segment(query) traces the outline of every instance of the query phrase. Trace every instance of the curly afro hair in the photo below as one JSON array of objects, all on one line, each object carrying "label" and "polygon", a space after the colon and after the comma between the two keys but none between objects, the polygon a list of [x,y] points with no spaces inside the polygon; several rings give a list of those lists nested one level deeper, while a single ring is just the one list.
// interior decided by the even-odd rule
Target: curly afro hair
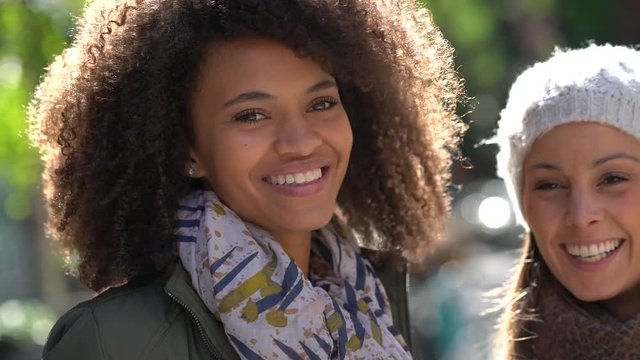
[{"label": "curly afro hair", "polygon": [[44,162],[44,189],[49,210],[48,233],[60,243],[68,259],[77,258],[77,272],[81,281],[94,291],[163,272],[176,257],[171,231],[179,199],[196,185],[183,173],[194,136],[189,105],[206,47],[217,40],[249,36],[267,37],[291,47],[299,56],[313,59],[337,79],[342,101],[352,124],[354,143],[349,168],[338,198],[339,212],[365,241],[361,245],[398,253],[413,262],[421,260],[433,240],[441,235],[450,204],[446,193],[450,161],[464,128],[454,111],[462,96],[462,81],[454,71],[452,47],[443,38],[427,10],[417,8],[413,1],[353,0],[167,0],[94,1],[86,7],[71,46],[55,59],[37,90],[29,108],[31,140],[40,148]]}]

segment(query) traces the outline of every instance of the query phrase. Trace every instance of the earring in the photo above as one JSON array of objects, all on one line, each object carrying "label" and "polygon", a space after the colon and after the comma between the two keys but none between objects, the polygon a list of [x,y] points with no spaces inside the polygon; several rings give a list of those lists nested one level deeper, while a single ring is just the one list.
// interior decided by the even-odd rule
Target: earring
[{"label": "earring", "polygon": [[190,178],[191,177],[193,178],[195,174],[194,170],[191,166],[188,170],[188,174]]}]

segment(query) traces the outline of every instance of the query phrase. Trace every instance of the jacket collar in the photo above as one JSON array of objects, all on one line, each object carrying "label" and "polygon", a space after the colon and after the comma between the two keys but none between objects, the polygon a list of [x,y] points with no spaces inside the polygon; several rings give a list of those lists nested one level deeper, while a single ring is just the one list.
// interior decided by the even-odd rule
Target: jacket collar
[{"label": "jacket collar", "polygon": [[235,350],[231,345],[229,341],[222,325],[205,306],[196,292],[191,285],[191,281],[189,276],[180,263],[177,263],[164,288],[165,292],[176,302],[183,307],[195,323],[211,351],[219,354],[221,358],[234,360],[239,358]]}]

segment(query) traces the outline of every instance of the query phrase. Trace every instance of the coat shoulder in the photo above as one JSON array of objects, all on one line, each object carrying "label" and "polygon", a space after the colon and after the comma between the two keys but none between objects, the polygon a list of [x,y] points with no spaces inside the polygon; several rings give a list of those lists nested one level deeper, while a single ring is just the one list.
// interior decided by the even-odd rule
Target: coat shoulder
[{"label": "coat shoulder", "polygon": [[182,308],[175,304],[165,292],[160,281],[142,286],[124,286],[110,289],[89,300],[79,304],[63,315],[56,323],[51,331],[43,352],[43,359],[50,360],[77,358],[108,359],[145,359],[149,353],[155,352],[165,336],[177,327],[182,328],[190,326]]}]

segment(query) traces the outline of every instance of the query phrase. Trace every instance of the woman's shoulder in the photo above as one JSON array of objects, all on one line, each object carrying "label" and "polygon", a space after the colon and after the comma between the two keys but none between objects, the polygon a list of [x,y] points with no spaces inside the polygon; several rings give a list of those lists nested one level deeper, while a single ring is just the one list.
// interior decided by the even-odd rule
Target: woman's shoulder
[{"label": "woman's shoulder", "polygon": [[107,290],[94,298],[79,304],[63,315],[56,323],[51,331],[43,352],[43,359],[108,359],[145,359],[171,330],[174,325],[187,321],[181,307],[174,303],[164,291],[162,282],[155,281],[144,285],[127,285]]}]

